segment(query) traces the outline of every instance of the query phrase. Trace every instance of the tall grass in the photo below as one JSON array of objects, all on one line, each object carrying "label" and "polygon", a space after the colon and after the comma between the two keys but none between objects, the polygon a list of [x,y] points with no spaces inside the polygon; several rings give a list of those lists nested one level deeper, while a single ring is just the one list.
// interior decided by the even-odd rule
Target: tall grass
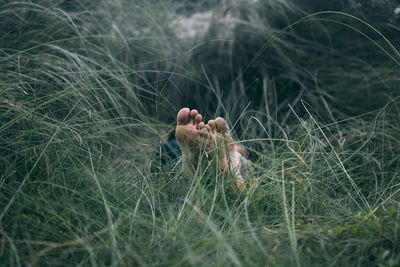
[{"label": "tall grass", "polygon": [[[41,1],[0,1],[0,265],[11,266],[189,266],[395,266],[399,264],[399,221],[400,103],[398,97],[399,63],[398,42],[398,20],[390,13],[396,6],[391,2],[362,1],[362,6],[354,6],[352,1],[323,2],[305,1],[227,1],[204,4],[190,1],[98,1]],[[193,177],[182,176],[178,161],[162,162],[155,154],[158,144],[166,139],[177,111],[182,105],[198,108],[208,118],[221,114],[228,120],[238,140],[248,144],[252,152],[257,179],[242,193],[231,191],[228,181],[216,171],[200,166]],[[181,40],[170,22],[179,14],[188,16],[197,10],[214,12],[210,26],[204,36]]]}]

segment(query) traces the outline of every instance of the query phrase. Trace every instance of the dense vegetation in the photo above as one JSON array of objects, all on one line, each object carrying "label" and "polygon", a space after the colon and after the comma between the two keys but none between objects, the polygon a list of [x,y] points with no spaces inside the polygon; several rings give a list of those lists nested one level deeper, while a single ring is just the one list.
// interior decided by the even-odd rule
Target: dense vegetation
[{"label": "dense vegetation", "polygon": [[[400,10],[395,1],[361,0],[313,1],[305,0],[237,1],[169,1],[126,0],[112,1],[66,0],[0,1],[0,266],[287,266],[399,266],[400,262],[400,99]],[[179,163],[156,152],[159,144],[165,142],[174,126],[175,114],[182,105],[196,108],[209,119],[218,115],[227,118],[237,139],[246,143],[251,149],[259,180],[242,193],[230,190],[229,182],[217,172],[211,174],[199,169],[194,177],[181,177]],[[189,32],[188,21],[204,17],[195,34]]]}]

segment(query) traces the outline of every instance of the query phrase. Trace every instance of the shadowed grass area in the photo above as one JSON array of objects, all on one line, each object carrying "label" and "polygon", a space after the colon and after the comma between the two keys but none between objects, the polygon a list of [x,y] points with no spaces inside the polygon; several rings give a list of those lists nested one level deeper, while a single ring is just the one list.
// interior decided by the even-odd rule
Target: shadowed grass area
[{"label": "shadowed grass area", "polygon": [[[197,2],[193,1],[44,1],[0,2],[0,265],[11,266],[358,266],[396,266],[400,263],[399,244],[400,109],[399,94],[399,20],[393,13],[396,2],[361,1],[358,6],[351,1],[322,2],[298,1]],[[246,143],[252,151],[257,177],[243,193],[231,191],[230,180],[200,166],[193,177],[182,176],[179,161],[160,162],[156,149],[174,127],[174,116],[181,106],[197,107],[208,119],[218,115],[224,116],[232,127],[239,142]],[[171,21],[180,16],[191,17],[195,11],[207,12],[213,12],[206,32],[200,36],[182,39]]]}]

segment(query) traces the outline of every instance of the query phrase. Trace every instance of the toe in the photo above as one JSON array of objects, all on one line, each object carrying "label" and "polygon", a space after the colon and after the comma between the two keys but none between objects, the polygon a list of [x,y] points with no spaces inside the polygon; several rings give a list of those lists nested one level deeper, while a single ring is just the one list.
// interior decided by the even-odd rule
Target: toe
[{"label": "toe", "polygon": [[189,123],[190,108],[183,108],[178,112],[177,117],[177,121],[178,125],[184,125]]},{"label": "toe", "polygon": [[205,128],[205,126],[204,122],[199,122],[198,125],[198,129],[201,130]]},{"label": "toe", "polygon": [[216,125],[214,120],[209,120],[208,123],[208,125],[210,125],[212,131],[215,132],[216,128]]},{"label": "toe", "polygon": [[201,122],[198,127],[199,132],[201,137],[204,138],[208,138],[209,134],[209,133],[205,124],[203,123],[205,122]]},{"label": "toe", "polygon": [[195,109],[194,109],[190,111],[190,122],[191,124],[195,124],[195,118],[198,114],[198,111]]},{"label": "toe", "polygon": [[195,118],[195,124],[198,125],[202,122],[202,116],[203,115],[197,114]]},{"label": "toe", "polygon": [[223,118],[219,117],[215,119],[216,130],[219,132],[223,133],[227,132],[227,126],[226,122]]}]

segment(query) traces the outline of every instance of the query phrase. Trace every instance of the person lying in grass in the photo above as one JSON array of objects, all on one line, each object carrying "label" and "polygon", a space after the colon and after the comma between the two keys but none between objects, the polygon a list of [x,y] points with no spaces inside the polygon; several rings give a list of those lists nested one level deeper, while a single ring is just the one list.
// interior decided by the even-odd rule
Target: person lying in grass
[{"label": "person lying in grass", "polygon": [[182,153],[183,172],[194,174],[200,163],[205,161],[206,165],[216,160],[220,171],[225,177],[232,175],[234,179],[233,187],[243,192],[249,179],[248,175],[251,163],[246,157],[247,149],[234,141],[227,124],[223,118],[218,117],[214,120],[209,120],[206,125],[203,121],[203,117],[196,109],[182,108],[177,115],[177,124],[175,132],[175,137]]}]

